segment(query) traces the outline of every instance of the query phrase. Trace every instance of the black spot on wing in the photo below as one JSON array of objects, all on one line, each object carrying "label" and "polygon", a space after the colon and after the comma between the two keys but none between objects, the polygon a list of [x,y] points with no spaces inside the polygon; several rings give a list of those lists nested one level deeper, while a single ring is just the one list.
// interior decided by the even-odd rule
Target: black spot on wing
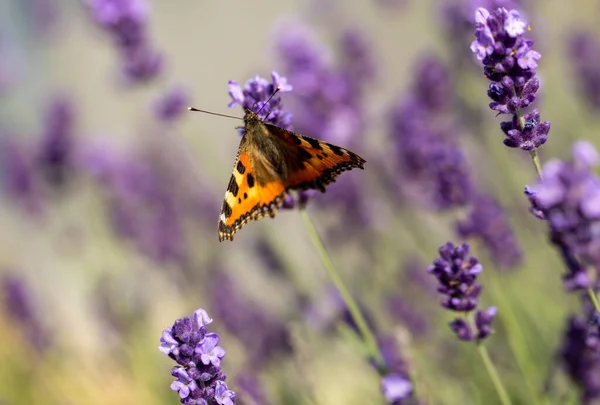
[{"label": "black spot on wing", "polygon": [[237,166],[236,165],[237,170],[240,174],[244,174],[246,170],[246,169],[242,162],[240,161],[238,161]]},{"label": "black spot on wing", "polygon": [[338,146],[331,144],[327,144],[329,147],[334,153],[335,154],[339,156],[344,156],[345,154],[342,148],[338,147]]},{"label": "black spot on wing", "polygon": [[225,216],[225,218],[229,218],[232,214],[232,209],[226,201],[224,201],[223,204],[222,208],[222,212]]},{"label": "black spot on wing", "polygon": [[255,180],[252,174],[250,173],[248,173],[247,178],[247,180],[249,188],[250,188],[254,187],[255,181]]},{"label": "black spot on wing", "polygon": [[243,197],[245,199],[247,199],[248,196],[246,192],[244,192]]},{"label": "black spot on wing", "polygon": [[298,148],[300,158],[304,161],[310,160],[312,157],[312,156],[308,151],[301,147],[302,148]]},{"label": "black spot on wing", "polygon": [[323,150],[322,149],[320,142],[316,139],[311,138],[307,137],[304,137],[304,138],[311,146],[312,147],[319,150]]},{"label": "black spot on wing", "polygon": [[302,142],[300,138],[296,135],[292,133],[288,133],[288,134],[290,138],[295,144],[300,145],[301,145]]},{"label": "black spot on wing", "polygon": [[236,197],[239,191],[239,187],[237,183],[234,175],[232,175],[230,179],[230,181],[228,185],[227,190],[231,192]]}]

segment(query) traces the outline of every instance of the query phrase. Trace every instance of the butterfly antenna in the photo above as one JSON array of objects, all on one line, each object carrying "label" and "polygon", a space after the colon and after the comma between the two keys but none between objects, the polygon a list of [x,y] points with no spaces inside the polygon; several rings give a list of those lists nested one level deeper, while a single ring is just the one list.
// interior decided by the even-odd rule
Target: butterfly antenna
[{"label": "butterfly antenna", "polygon": [[[265,106],[267,106],[269,102],[280,90],[280,88],[278,87],[264,103],[263,105],[256,114],[259,115],[262,110],[263,110]],[[268,118],[268,114],[270,114],[270,111],[269,111],[266,118]]]},{"label": "butterfly antenna", "polygon": [[192,107],[188,107],[189,112],[190,111],[206,113],[206,114],[218,116],[235,119],[238,120],[243,120],[243,118],[233,116],[224,114],[217,113],[199,109]]}]

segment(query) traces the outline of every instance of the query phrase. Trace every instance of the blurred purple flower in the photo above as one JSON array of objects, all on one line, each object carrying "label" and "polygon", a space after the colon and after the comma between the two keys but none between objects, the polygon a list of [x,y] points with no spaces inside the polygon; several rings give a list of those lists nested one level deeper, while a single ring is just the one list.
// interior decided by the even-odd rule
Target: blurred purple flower
[{"label": "blurred purple flower", "polygon": [[567,162],[555,160],[547,162],[543,168],[543,179],[530,189],[530,193],[534,193],[536,207],[547,221],[550,231],[550,241],[559,248],[568,265],[571,274],[581,275],[570,261],[580,261],[584,265],[592,265],[600,272],[600,234],[598,230],[600,226],[600,181],[591,168],[598,164],[599,157],[595,148],[590,142],[580,141],[573,145],[572,160]]},{"label": "blurred purple flower", "polygon": [[37,214],[41,211],[40,191],[37,182],[35,168],[33,162],[33,155],[28,147],[23,143],[13,137],[5,137],[0,142],[0,150],[2,169],[1,174],[3,178],[3,186],[10,198],[14,200],[20,207],[29,213],[33,214]]},{"label": "blurred purple flower", "polygon": [[74,107],[70,100],[64,97],[57,97],[50,102],[46,113],[42,135],[39,146],[37,160],[43,175],[48,183],[56,187],[63,186],[72,172],[74,125]]},{"label": "blurred purple flower", "polygon": [[267,312],[265,308],[261,308],[245,299],[231,279],[223,274],[216,274],[211,281],[212,288],[211,305],[213,311],[230,333],[243,341],[246,346],[253,348],[250,353],[252,363],[256,369],[279,354],[291,352],[291,345],[289,333],[283,323]]},{"label": "blurred purple flower", "polygon": [[242,403],[250,405],[271,405],[271,402],[267,399],[260,381],[257,377],[256,373],[250,371],[245,373],[241,373],[236,376],[236,380],[237,394],[241,399]]},{"label": "blurred purple flower", "polygon": [[568,321],[563,337],[562,346],[559,353],[563,367],[573,382],[579,387],[581,394],[581,404],[593,404],[600,396],[600,352],[592,350],[587,343],[590,329],[586,322],[572,315]]},{"label": "blurred purple flower", "polygon": [[427,323],[418,306],[411,302],[411,300],[404,299],[397,294],[388,296],[386,301],[388,312],[395,321],[399,322],[403,325],[415,336],[420,337],[425,336],[428,331],[428,327]]},{"label": "blurred purple flower", "polygon": [[177,120],[187,109],[190,97],[187,91],[181,87],[174,87],[165,92],[155,103],[154,107],[156,115],[160,121],[169,123]]},{"label": "blurred purple flower", "polygon": [[160,264],[169,263],[185,264],[188,259],[188,247],[183,222],[189,212],[188,203],[192,197],[190,189],[182,184],[179,176],[180,166],[170,167],[165,164],[165,156],[160,154],[166,150],[158,151],[152,149],[145,151],[147,155],[135,153],[123,153],[108,147],[98,147],[98,145],[87,145],[88,149],[82,148],[77,164],[101,183],[104,187],[109,220],[118,236],[130,241],[135,248]]},{"label": "blurred purple flower", "polygon": [[403,174],[402,180],[418,187],[420,196],[424,197],[425,201],[439,209],[449,209],[467,204],[473,191],[471,176],[462,151],[456,140],[457,125],[451,121],[448,107],[452,105],[454,94],[445,66],[434,56],[424,55],[415,66],[415,84],[409,97],[402,100],[393,108],[390,114],[392,138]]},{"label": "blurred purple flower", "polygon": [[243,89],[236,81],[229,81],[229,94],[232,99],[228,107],[232,107],[239,104],[245,110],[251,110],[259,115],[262,120],[268,123],[290,130],[293,116],[288,110],[284,109],[281,103],[281,97],[278,95],[272,96],[278,87],[280,93],[288,92],[292,90],[292,86],[287,83],[287,79],[280,76],[277,72],[273,71],[271,75],[272,83],[258,75],[253,79],[246,82]]},{"label": "blurred purple flower", "polygon": [[588,103],[596,109],[600,108],[600,71],[598,67],[600,64],[600,42],[594,32],[579,31],[573,34],[568,45],[569,49],[570,63],[573,68],[573,77],[579,90],[583,95]]},{"label": "blurred purple flower", "polygon": [[40,353],[50,345],[50,335],[42,323],[34,306],[30,292],[27,287],[25,280],[8,270],[2,277],[0,281],[1,293],[3,300],[4,312],[16,322],[15,328],[20,328],[31,345]]},{"label": "blurred purple flower", "polygon": [[155,50],[150,42],[148,31],[149,4],[144,0],[85,0],[90,7],[94,19],[99,26],[109,33],[117,46],[121,60],[122,73],[127,81],[134,84],[146,82],[156,77],[162,71],[163,58],[161,54]]},{"label": "blurred purple flower", "polygon": [[[175,361],[178,365],[172,368],[171,374],[178,379],[171,384],[171,389],[179,393],[181,404],[190,405],[210,404],[231,405],[235,404],[235,393],[229,390],[225,382],[226,374],[220,369],[220,361],[225,355],[225,351],[216,345],[219,339],[217,333],[207,333],[207,325],[213,321],[203,309],[199,309],[193,313],[193,319],[186,317],[176,320],[173,326],[164,330],[160,339],[159,350]],[[209,361],[205,361],[206,353],[212,353]]]},{"label": "blurred purple flower", "polygon": [[402,355],[400,346],[397,340],[392,336],[379,336],[379,347],[384,359],[385,369],[381,382],[381,389],[388,403],[396,405],[408,404],[414,393],[414,387],[411,381],[409,365]]},{"label": "blurred purple flower", "polygon": [[532,151],[546,142],[550,128],[550,122],[541,122],[539,113],[537,109],[527,114],[523,114],[523,109],[531,105],[535,99],[539,86],[539,80],[536,76],[537,61],[542,55],[532,49],[533,41],[523,37],[527,29],[527,24],[516,10],[508,10],[500,7],[490,12],[484,8],[478,8],[476,12],[475,34],[476,40],[472,42],[471,49],[484,66],[484,75],[493,82],[489,85],[488,96],[493,100],[489,107],[500,114],[512,114],[513,120],[502,122],[501,128],[505,134],[504,144],[509,147]]},{"label": "blurred purple flower", "polygon": [[[428,272],[436,277],[439,283],[438,292],[446,296],[442,302],[442,306],[453,311],[467,313],[475,310],[478,305],[478,298],[483,287],[476,281],[478,276],[482,272],[482,267],[477,258],[469,255],[469,244],[455,246],[449,242],[439,248],[440,257],[434,260],[433,265],[429,266]],[[472,332],[473,328],[465,319],[458,318],[451,322],[450,326],[460,340],[466,341],[481,340],[487,337],[491,332],[491,325],[496,314],[495,306],[484,310],[479,310],[475,315],[475,327],[477,331],[477,336]]]},{"label": "blurred purple flower", "polygon": [[254,247],[255,255],[264,263],[264,267],[272,274],[284,274],[285,264],[279,254],[276,253],[271,243],[269,243],[266,239],[262,238],[255,243]]},{"label": "blurred purple flower", "polygon": [[306,27],[288,23],[284,29],[277,33],[276,48],[284,64],[288,76],[294,84],[295,90],[289,102],[295,114],[294,125],[297,131],[303,135],[350,147],[356,142],[357,136],[363,132],[365,124],[364,96],[375,75],[375,63],[369,42],[361,32],[354,30],[344,32],[340,41],[340,62],[337,68],[326,62],[325,51],[318,43]]},{"label": "blurred purple flower", "polygon": [[517,266],[522,262],[523,254],[518,241],[511,228],[506,214],[496,199],[489,195],[482,194],[473,199],[471,207],[471,211],[467,219],[458,222],[457,227],[457,231],[460,237],[478,239],[482,241],[484,245],[488,250],[493,262],[502,268],[513,268]]}]

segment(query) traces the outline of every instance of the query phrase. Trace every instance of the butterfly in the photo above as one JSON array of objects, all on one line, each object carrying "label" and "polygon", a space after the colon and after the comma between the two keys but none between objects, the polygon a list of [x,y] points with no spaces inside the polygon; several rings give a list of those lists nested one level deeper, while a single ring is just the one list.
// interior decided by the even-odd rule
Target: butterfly
[{"label": "butterfly", "polygon": [[315,189],[324,192],[327,184],[332,183],[341,172],[357,168],[363,169],[365,160],[349,150],[316,139],[310,138],[262,121],[255,112],[246,108],[244,119],[244,133],[241,140],[231,176],[224,199],[218,223],[219,240],[233,240],[234,234],[251,220],[257,220],[267,215],[273,217],[289,195],[289,190],[302,190]]}]

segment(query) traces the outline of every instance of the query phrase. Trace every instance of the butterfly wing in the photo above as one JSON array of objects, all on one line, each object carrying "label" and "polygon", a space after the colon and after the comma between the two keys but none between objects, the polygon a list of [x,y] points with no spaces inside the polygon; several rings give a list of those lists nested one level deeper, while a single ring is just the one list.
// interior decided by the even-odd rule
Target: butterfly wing
[{"label": "butterfly wing", "polygon": [[326,185],[331,184],[340,173],[356,168],[364,169],[365,160],[356,154],[344,148],[319,140],[301,135],[270,124],[265,124],[270,133],[281,142],[288,168],[286,183],[286,188],[300,190],[315,189],[325,192]]},{"label": "butterfly wing", "polygon": [[257,172],[253,166],[252,151],[252,146],[245,143],[245,137],[242,140],[227,189],[219,218],[218,231],[220,242],[226,239],[232,240],[235,233],[251,220],[259,219],[267,215],[273,217],[284,201],[287,195],[284,183],[278,178],[260,178],[261,170]]}]

